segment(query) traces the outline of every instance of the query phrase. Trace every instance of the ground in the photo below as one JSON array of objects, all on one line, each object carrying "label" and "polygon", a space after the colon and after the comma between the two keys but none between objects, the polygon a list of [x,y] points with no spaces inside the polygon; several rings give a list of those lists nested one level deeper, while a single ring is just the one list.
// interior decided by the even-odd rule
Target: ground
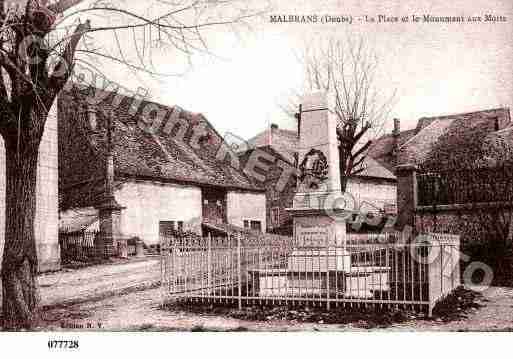
[{"label": "ground", "polygon": [[[55,307],[45,313],[45,319],[49,329],[55,330],[70,329],[87,329],[88,324],[92,325],[96,331],[99,323],[102,330],[159,330],[182,331],[200,330],[227,331],[247,330],[252,331],[340,331],[365,330],[365,323],[357,322],[345,325],[313,323],[302,323],[292,320],[279,320],[253,321],[236,319],[219,315],[198,314],[183,310],[161,309],[160,305],[162,300],[160,287],[135,292],[120,296],[112,297],[97,301],[91,301],[69,306]],[[513,289],[509,288],[494,287],[484,292],[484,297],[477,302],[483,306],[478,309],[471,310],[466,314],[467,318],[447,322],[425,319],[410,320],[375,330],[420,331],[482,331],[513,330]]]},{"label": "ground", "polygon": [[[361,320],[343,324],[326,324],[321,321],[307,323],[293,319],[283,320],[270,316],[260,320],[239,319],[226,315],[192,311],[172,305],[162,309],[163,293],[158,284],[160,276],[160,264],[157,258],[140,261],[92,267],[44,275],[40,279],[43,308],[42,330],[145,330],[196,331],[200,330],[223,331],[247,330],[252,331],[343,331],[364,330],[369,328],[368,324]],[[513,288],[493,287],[482,292],[483,296],[478,299],[475,306],[469,306],[462,315],[448,321],[424,318],[406,319],[400,322],[370,327],[375,330],[420,331],[470,331],[493,330],[513,330]]]},{"label": "ground", "polygon": [[42,306],[49,306],[57,304],[72,304],[84,301],[98,300],[102,298],[156,286],[160,281],[160,259],[156,257],[149,257],[139,260],[119,260],[113,263],[98,265],[76,269],[65,269],[59,272],[43,274],[38,278],[40,289]]}]

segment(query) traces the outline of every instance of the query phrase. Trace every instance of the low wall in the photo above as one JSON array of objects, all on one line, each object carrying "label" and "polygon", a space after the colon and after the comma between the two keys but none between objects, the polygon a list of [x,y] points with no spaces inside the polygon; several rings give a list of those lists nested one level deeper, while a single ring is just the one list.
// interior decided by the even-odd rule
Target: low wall
[{"label": "low wall", "polygon": [[479,208],[462,205],[451,205],[432,207],[418,207],[415,212],[415,228],[417,233],[423,233],[430,232],[454,234],[460,236],[463,248],[469,242],[481,240],[486,240],[489,232],[488,227],[493,224],[493,220],[498,220],[509,219],[510,224],[509,237],[511,240],[513,233],[513,208],[507,208],[499,209],[491,204],[487,206],[485,204]]}]

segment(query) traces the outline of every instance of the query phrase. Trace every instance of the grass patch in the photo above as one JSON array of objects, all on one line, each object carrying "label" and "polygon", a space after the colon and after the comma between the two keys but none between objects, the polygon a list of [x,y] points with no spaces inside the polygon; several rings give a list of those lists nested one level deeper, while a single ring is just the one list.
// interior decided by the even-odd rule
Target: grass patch
[{"label": "grass patch", "polygon": [[484,299],[481,293],[460,286],[443,300],[436,304],[433,310],[433,319],[448,322],[463,319],[465,319],[470,311],[477,310],[484,306],[477,301],[485,302],[489,300]]},{"label": "grass patch", "polygon": [[[425,309],[406,307],[390,307],[365,304],[342,305],[336,306],[332,303],[332,307],[328,312],[324,305],[310,305],[294,306],[282,304],[254,305],[245,306],[240,310],[231,303],[200,303],[176,302],[165,305],[163,310],[182,311],[201,315],[214,316],[223,316],[241,320],[266,322],[271,321],[285,321],[293,323],[306,323],[352,325],[357,328],[368,329],[385,328],[397,323],[415,320],[431,320],[448,322],[465,318],[469,311],[479,309],[482,305],[476,302],[483,299],[480,293],[460,287],[442,301],[437,304],[433,311],[433,316],[428,319]],[[199,326],[192,328],[192,331],[211,331]]]}]

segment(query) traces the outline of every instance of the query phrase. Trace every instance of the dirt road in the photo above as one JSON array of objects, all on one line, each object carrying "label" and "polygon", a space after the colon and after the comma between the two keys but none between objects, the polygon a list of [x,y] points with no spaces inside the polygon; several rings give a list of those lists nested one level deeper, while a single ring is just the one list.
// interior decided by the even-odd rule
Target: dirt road
[{"label": "dirt road", "polygon": [[[114,297],[68,306],[53,309],[45,313],[45,319],[49,329],[56,330],[84,329],[99,330],[157,330],[180,331],[202,330],[231,331],[237,330],[266,331],[356,331],[366,330],[358,323],[342,325],[333,324],[327,325],[316,323],[300,323],[293,321],[276,320],[266,321],[253,321],[241,320],[215,315],[201,315],[182,311],[164,310],[159,308],[161,297],[161,289],[151,289]],[[484,307],[467,312],[467,318],[446,323],[433,320],[427,320],[419,319],[396,324],[380,330],[415,331],[452,331],[513,330],[513,288],[494,287],[486,291],[481,303]]]},{"label": "dirt road", "polygon": [[41,303],[44,306],[68,303],[74,303],[86,300],[91,300],[103,298],[121,293],[150,287],[156,285],[160,280],[160,259],[151,257],[141,260],[93,266],[74,270],[65,270],[58,272],[40,275],[38,279],[40,287]]}]

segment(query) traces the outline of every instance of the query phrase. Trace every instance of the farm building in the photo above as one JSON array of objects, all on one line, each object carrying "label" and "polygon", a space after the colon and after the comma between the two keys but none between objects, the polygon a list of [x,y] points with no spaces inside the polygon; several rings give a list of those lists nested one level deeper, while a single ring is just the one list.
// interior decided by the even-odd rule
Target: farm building
[{"label": "farm building", "polygon": [[[105,169],[107,165],[108,125],[110,119],[112,144],[114,191],[115,200],[122,208],[118,218],[121,235],[129,238],[138,237],[147,245],[158,244],[160,234],[173,230],[190,231],[198,234],[226,232],[233,226],[238,228],[249,227],[255,230],[266,231],[266,200],[264,191],[253,184],[246,174],[230,162],[230,152],[223,139],[203,115],[190,113],[177,107],[169,107],[146,101],[138,102],[133,98],[96,89],[89,88],[61,94],[59,101],[59,156],[59,192],[60,226],[62,231],[75,231],[98,228],[98,206],[105,194]],[[91,96],[102,101],[90,101]]]}]

